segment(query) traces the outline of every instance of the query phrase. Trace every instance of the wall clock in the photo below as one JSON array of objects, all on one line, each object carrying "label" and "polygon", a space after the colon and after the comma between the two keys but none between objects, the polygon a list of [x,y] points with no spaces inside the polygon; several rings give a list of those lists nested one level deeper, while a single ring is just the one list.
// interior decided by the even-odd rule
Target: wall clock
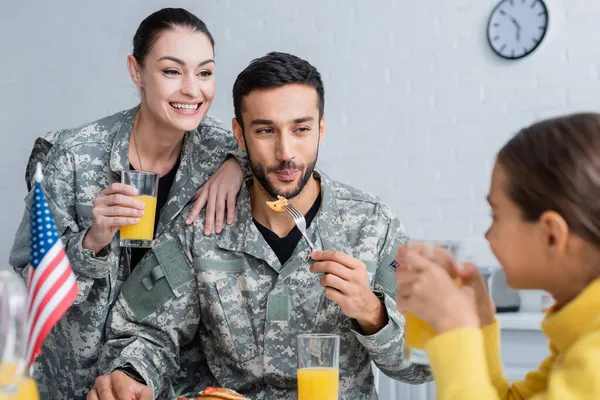
[{"label": "wall clock", "polygon": [[522,58],[532,53],[540,44],[546,35],[549,21],[547,6],[543,0],[501,0],[493,10],[489,19],[487,32],[489,44],[495,53],[504,58],[513,60]]}]

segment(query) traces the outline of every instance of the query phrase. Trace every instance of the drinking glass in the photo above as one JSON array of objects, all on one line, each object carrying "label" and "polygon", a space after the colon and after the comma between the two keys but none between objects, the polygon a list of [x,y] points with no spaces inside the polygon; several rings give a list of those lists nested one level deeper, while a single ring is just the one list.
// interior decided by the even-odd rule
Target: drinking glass
[{"label": "drinking glass", "polygon": [[339,335],[333,334],[310,333],[297,335],[297,352],[298,368],[297,372],[298,388],[298,400],[337,400],[339,387],[339,351],[340,339]]},{"label": "drinking glass", "polygon": [[[429,361],[425,351],[425,345],[431,338],[435,336],[435,332],[431,326],[412,313],[404,311],[405,321],[405,357],[414,364],[429,365]],[[454,241],[418,240],[412,240],[405,245],[405,249],[417,245],[423,246],[423,256],[433,260],[435,252],[443,249],[449,252],[457,262],[461,248],[461,243]],[[460,286],[460,281],[456,279],[456,284]],[[399,286],[397,290],[401,291],[403,286]],[[410,269],[410,264],[406,266]]]},{"label": "drinking glass", "polygon": [[154,227],[157,203],[159,175],[153,172],[123,171],[121,177],[121,183],[133,186],[138,190],[138,194],[134,197],[145,204],[144,215],[140,217],[140,221],[134,225],[122,226],[120,229],[120,247],[151,247],[152,242],[154,235]]},{"label": "drinking glass", "polygon": [[25,284],[17,274],[10,270],[0,270],[0,400],[38,400],[39,396],[35,382],[28,374],[25,363],[27,339],[27,290]]}]

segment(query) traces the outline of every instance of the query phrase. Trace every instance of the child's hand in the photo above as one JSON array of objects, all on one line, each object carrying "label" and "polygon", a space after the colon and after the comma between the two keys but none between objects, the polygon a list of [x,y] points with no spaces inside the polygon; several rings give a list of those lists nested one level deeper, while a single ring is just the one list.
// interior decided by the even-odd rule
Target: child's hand
[{"label": "child's hand", "polygon": [[476,291],[469,285],[459,287],[443,266],[453,265],[453,260],[450,254],[444,255],[436,254],[435,262],[422,255],[418,248],[409,248],[405,254],[405,262],[411,266],[409,271],[404,265],[398,266],[396,274],[397,292],[397,306],[400,311],[407,311],[414,314],[430,325],[438,333],[462,327],[479,327],[480,323],[475,303]]},{"label": "child's hand", "polygon": [[455,265],[456,272],[463,286],[469,286],[474,290],[475,296],[475,301],[477,305],[477,312],[481,328],[485,327],[493,323],[495,319],[495,306],[491,298],[486,284],[478,268],[473,263],[464,263]]}]

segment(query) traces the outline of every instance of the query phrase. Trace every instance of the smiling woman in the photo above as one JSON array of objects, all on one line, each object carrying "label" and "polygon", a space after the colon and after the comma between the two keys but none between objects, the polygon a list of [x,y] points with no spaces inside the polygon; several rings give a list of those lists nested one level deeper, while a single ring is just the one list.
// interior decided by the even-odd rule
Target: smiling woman
[{"label": "smiling woman", "polygon": [[[160,176],[154,230],[156,237],[198,193],[196,211],[207,205],[205,233],[212,233],[215,217],[217,233],[221,230],[226,208],[228,224],[232,222],[235,198],[243,180],[239,163],[246,163],[244,153],[238,152],[232,133],[221,123],[207,115],[215,93],[214,41],[204,22],[184,9],[163,9],[152,14],[142,21],[133,39],[133,52],[126,60],[131,79],[140,90],[140,105],[79,127],[52,132],[36,141],[29,161],[43,161],[44,168],[43,188],[77,279],[79,294],[74,304],[48,336],[43,346],[43,354],[36,359],[34,376],[40,389],[40,397],[46,399],[80,399],[86,396],[98,375],[97,359],[104,343],[104,330],[109,310],[117,297],[120,287],[147,249],[121,248],[118,233],[121,227],[135,224],[146,211],[143,204],[135,198],[136,190],[119,182],[122,170],[152,171]],[[25,278],[29,261],[29,215],[26,211],[11,251],[10,265]],[[188,379],[199,381],[208,375],[197,369],[198,375]],[[230,154],[236,158],[225,161]]]},{"label": "smiling woman", "polygon": [[[127,64],[132,81],[139,87],[141,95],[140,119],[138,123],[140,140],[144,138],[146,159],[154,159],[156,167],[166,173],[172,166],[175,153],[171,148],[171,162],[162,163],[153,156],[158,152],[163,152],[182,139],[184,132],[195,129],[206,114],[212,102],[215,93],[214,64],[214,41],[205,24],[193,15],[170,11],[171,15],[166,16],[153,14],[142,23],[134,38],[134,50],[132,55],[128,56]],[[161,148],[155,148],[155,139],[164,138]]]},{"label": "smiling woman", "polygon": [[[181,93],[185,93],[190,97],[198,97],[199,94],[205,94],[205,97],[214,96],[213,69],[214,60],[210,58],[199,63],[194,69],[201,70],[196,75],[199,80],[206,82],[205,89],[206,94],[201,92],[202,86],[200,86],[200,91],[198,94],[193,92],[189,87],[184,87]],[[190,116],[197,116],[202,110],[201,106],[206,105],[206,109],[210,103],[207,101],[202,102],[199,98],[198,101],[188,101],[184,100],[168,102],[178,114]],[[186,65],[185,61],[175,57],[169,56],[164,56],[158,59],[159,65],[164,63],[165,67],[163,71],[164,75],[170,78],[175,79],[179,78],[183,75],[180,69],[185,69]],[[177,68],[169,67],[169,63],[175,63]],[[206,64],[206,67],[202,69]]]}]

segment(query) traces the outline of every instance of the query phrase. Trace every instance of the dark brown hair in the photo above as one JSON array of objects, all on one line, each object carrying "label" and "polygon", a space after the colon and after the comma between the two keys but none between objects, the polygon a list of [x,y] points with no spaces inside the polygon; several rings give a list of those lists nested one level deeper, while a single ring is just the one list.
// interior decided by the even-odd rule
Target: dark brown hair
[{"label": "dark brown hair", "polygon": [[588,113],[579,113],[542,121],[523,129],[510,140],[499,152],[497,160],[504,168],[508,176],[507,194],[522,210],[523,219],[527,221],[536,221],[543,212],[550,210],[555,211],[563,217],[573,233],[594,245],[600,247],[600,114]]},{"label": "dark brown hair", "polygon": [[290,84],[301,84],[313,87],[318,95],[319,120],[324,115],[324,86],[322,80],[321,75],[317,69],[307,61],[291,54],[280,52],[271,52],[264,56],[253,60],[250,64],[238,75],[234,83],[233,90],[233,99],[235,116],[239,124],[243,127],[242,112],[243,105],[242,102],[244,97],[248,95],[253,91],[259,89],[267,89],[278,88]]},{"label": "dark brown hair", "polygon": [[151,14],[142,21],[135,34],[133,40],[133,55],[139,64],[143,67],[146,56],[164,31],[178,27],[186,28],[203,33],[207,36],[214,50],[214,40],[205,23],[193,14],[182,8],[165,8]]}]

